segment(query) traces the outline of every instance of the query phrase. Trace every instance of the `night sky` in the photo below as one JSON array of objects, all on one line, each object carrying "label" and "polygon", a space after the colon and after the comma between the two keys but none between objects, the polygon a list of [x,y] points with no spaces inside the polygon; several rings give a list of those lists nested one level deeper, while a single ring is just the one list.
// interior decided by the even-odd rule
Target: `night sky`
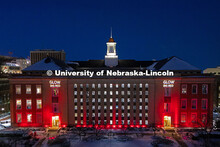
[{"label": "night sky", "polygon": [[92,0],[80,0],[76,1],[72,0],[29,0],[25,1],[21,0],[0,0],[0,55],[8,55],[8,51],[13,52],[13,56],[21,57],[25,57],[29,56],[29,51],[37,49],[52,49],[59,50],[64,49],[67,55],[67,60],[75,60],[104,59],[106,52],[106,43],[110,36],[110,28],[113,27],[113,37],[117,44],[117,53],[120,59],[130,59],[143,60],[162,59],[172,56],[176,56],[202,69],[209,67],[215,67],[220,65],[220,0],[132,0],[107,0],[109,1],[102,0],[98,1]]}]

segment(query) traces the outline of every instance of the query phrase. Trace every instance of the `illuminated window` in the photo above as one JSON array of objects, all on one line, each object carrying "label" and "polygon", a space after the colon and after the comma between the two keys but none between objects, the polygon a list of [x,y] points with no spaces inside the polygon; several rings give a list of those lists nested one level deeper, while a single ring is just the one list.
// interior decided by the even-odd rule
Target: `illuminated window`
[{"label": "illuminated window", "polygon": [[58,96],[59,90],[58,92],[58,88],[53,88],[53,90],[51,91],[53,91],[52,95],[54,96]]},{"label": "illuminated window", "polygon": [[148,95],[148,91],[145,91],[145,95]]},{"label": "illuminated window", "polygon": [[194,84],[192,86],[192,94],[197,94],[197,86],[198,85]]},{"label": "illuminated window", "polygon": [[121,91],[121,95],[124,95],[124,91]]},{"label": "illuminated window", "polygon": [[118,86],[120,85],[116,84],[116,88],[120,87]]},{"label": "illuminated window", "polygon": [[192,113],[191,116],[191,122],[195,123],[197,119],[197,114],[196,113]]},{"label": "illuminated window", "polygon": [[21,85],[16,85],[16,94],[21,94]]},{"label": "illuminated window", "polygon": [[21,123],[22,121],[22,114],[21,113],[17,113],[17,123]]},{"label": "illuminated window", "polygon": [[27,122],[32,122],[32,114],[27,114]]},{"label": "illuminated window", "polygon": [[127,87],[128,88],[130,88],[130,84],[128,82]]},{"label": "illuminated window", "polygon": [[77,84],[74,84],[74,88],[77,88]]},{"label": "illuminated window", "polygon": [[104,84],[104,88],[107,88],[107,84]]},{"label": "illuminated window", "polygon": [[26,107],[27,109],[31,109],[32,107],[32,103],[30,99],[28,100],[26,100]]},{"label": "illuminated window", "polygon": [[139,87],[142,88],[142,84],[140,82]]},{"label": "illuminated window", "polygon": [[148,88],[148,84],[145,84],[145,88]]},{"label": "illuminated window", "polygon": [[104,91],[104,95],[107,95],[107,91]]},{"label": "illuminated window", "polygon": [[80,88],[82,89],[83,88],[83,84],[80,84]]},{"label": "illuminated window", "polygon": [[139,91],[139,95],[142,95],[142,91]]},{"label": "illuminated window", "polygon": [[98,84],[98,88],[101,88],[101,84]]},{"label": "illuminated window", "polygon": [[208,94],[208,85],[207,84],[203,84],[202,87],[202,94]]},{"label": "illuminated window", "polygon": [[104,98],[104,102],[107,102],[107,100],[108,99]]},{"label": "illuminated window", "polygon": [[208,100],[206,99],[202,99],[202,109],[207,109]]},{"label": "illuminated window", "polygon": [[182,86],[182,94],[186,94],[187,92],[187,86],[188,85],[184,84]]},{"label": "illuminated window", "polygon": [[148,110],[148,106],[145,106],[145,110]]},{"label": "illuminated window", "polygon": [[191,108],[193,109],[197,109],[197,100],[196,99],[192,99],[191,104]]},{"label": "illuminated window", "polygon": [[74,95],[77,95],[77,91],[74,91]]},{"label": "illuminated window", "polygon": [[113,88],[113,84],[110,84],[110,88]]},{"label": "illuminated window", "polygon": [[95,91],[92,91],[92,95],[95,95]]},{"label": "illuminated window", "polygon": [[36,88],[36,94],[41,94],[41,85],[37,85]]},{"label": "illuminated window", "polygon": [[207,115],[208,114],[204,113],[201,115],[201,119],[202,123],[205,123],[203,124],[207,123]]},{"label": "illuminated window", "polygon": [[172,88],[168,87],[163,88],[165,89],[165,96],[169,97],[170,95],[171,97],[171,89]]},{"label": "illuminated window", "polygon": [[164,112],[170,112],[170,103],[164,103]]},{"label": "illuminated window", "polygon": [[140,97],[139,102],[142,103],[142,98],[141,99]]},{"label": "illuminated window", "polygon": [[37,109],[42,109],[42,101],[43,100],[39,99],[37,101]]},{"label": "illuminated window", "polygon": [[92,88],[95,88],[95,84],[92,84]]},{"label": "illuminated window", "polygon": [[110,102],[113,102],[113,100],[114,99],[110,98]]},{"label": "illuminated window", "polygon": [[26,94],[31,94],[31,85],[26,85]]},{"label": "illuminated window", "polygon": [[77,106],[75,106],[75,110],[77,110]]},{"label": "illuminated window", "polygon": [[20,100],[16,100],[16,109],[18,110],[22,108],[21,104],[21,100],[19,99]]},{"label": "illuminated window", "polygon": [[148,125],[148,120],[145,120],[145,125]]},{"label": "illuminated window", "polygon": [[110,95],[113,95],[113,93],[114,92],[110,91]]},{"label": "illuminated window", "polygon": [[118,95],[118,91],[116,91],[116,95]]},{"label": "illuminated window", "polygon": [[181,107],[182,109],[186,109],[187,107],[187,100],[185,99],[183,100],[181,100]]},{"label": "illuminated window", "polygon": [[121,84],[121,87],[124,88],[124,84]]},{"label": "illuminated window", "polygon": [[186,114],[181,114],[181,123],[185,123],[186,121]]},{"label": "illuminated window", "polygon": [[121,102],[124,102],[124,98],[121,98]]}]

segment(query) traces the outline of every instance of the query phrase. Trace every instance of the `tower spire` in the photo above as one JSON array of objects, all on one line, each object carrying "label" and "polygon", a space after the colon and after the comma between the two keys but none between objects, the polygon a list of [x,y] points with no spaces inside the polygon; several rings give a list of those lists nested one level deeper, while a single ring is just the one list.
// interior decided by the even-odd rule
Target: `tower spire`
[{"label": "tower spire", "polygon": [[112,38],[112,28],[111,26],[110,38]]}]

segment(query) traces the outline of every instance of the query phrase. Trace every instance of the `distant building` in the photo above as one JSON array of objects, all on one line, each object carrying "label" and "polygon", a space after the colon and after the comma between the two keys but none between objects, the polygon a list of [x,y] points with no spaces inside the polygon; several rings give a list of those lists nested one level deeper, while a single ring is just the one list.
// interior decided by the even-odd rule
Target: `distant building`
[{"label": "distant building", "polygon": [[[23,70],[23,74],[10,78],[11,98],[11,118],[12,126],[25,127],[36,126],[51,127],[56,128],[68,126],[85,127],[90,127],[95,126],[110,129],[126,127],[149,127],[155,125],[166,128],[181,127],[191,127],[212,126],[212,121],[214,80],[214,76],[203,75],[200,69],[175,56],[156,61],[119,60],[116,51],[116,44],[112,37],[107,43],[107,53],[104,60],[94,60],[65,62],[49,56],[30,66]],[[157,72],[163,72],[169,70],[174,72],[175,76],[106,76],[107,70],[128,72],[129,73],[135,70],[139,72],[147,70]],[[54,70],[60,70],[64,72],[84,72],[88,70],[92,72],[105,70],[104,75],[91,77],[85,76],[56,76],[49,71],[49,76],[47,70],[51,70],[54,74]]]},{"label": "distant building", "polygon": [[49,56],[50,57],[63,61],[65,61],[65,54],[64,50],[58,51],[50,49],[38,49],[40,50],[31,51],[30,53],[31,59],[31,63],[32,65],[41,60]]},{"label": "distant building", "polygon": [[9,89],[9,81],[8,77],[4,76],[0,76],[0,114],[7,112],[10,112],[10,104]]},{"label": "distant building", "polygon": [[210,73],[216,75],[220,75],[220,66],[215,67],[217,68],[208,68],[203,71],[203,73]]},{"label": "distant building", "polygon": [[216,95],[215,93],[216,97],[214,100],[214,107],[216,107],[220,108],[220,66],[215,67],[217,68],[208,68],[203,71],[204,74],[210,74],[215,75],[216,81],[215,79],[216,85]]}]

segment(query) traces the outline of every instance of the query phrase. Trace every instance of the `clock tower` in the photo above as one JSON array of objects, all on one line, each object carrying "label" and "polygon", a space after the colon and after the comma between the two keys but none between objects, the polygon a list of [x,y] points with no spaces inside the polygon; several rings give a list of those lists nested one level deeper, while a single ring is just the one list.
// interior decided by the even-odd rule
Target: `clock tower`
[{"label": "clock tower", "polygon": [[111,30],[111,35],[109,41],[105,44],[107,44],[107,52],[105,56],[105,65],[109,67],[113,67],[118,65],[118,57],[116,53],[116,43],[112,37],[112,32]]}]

